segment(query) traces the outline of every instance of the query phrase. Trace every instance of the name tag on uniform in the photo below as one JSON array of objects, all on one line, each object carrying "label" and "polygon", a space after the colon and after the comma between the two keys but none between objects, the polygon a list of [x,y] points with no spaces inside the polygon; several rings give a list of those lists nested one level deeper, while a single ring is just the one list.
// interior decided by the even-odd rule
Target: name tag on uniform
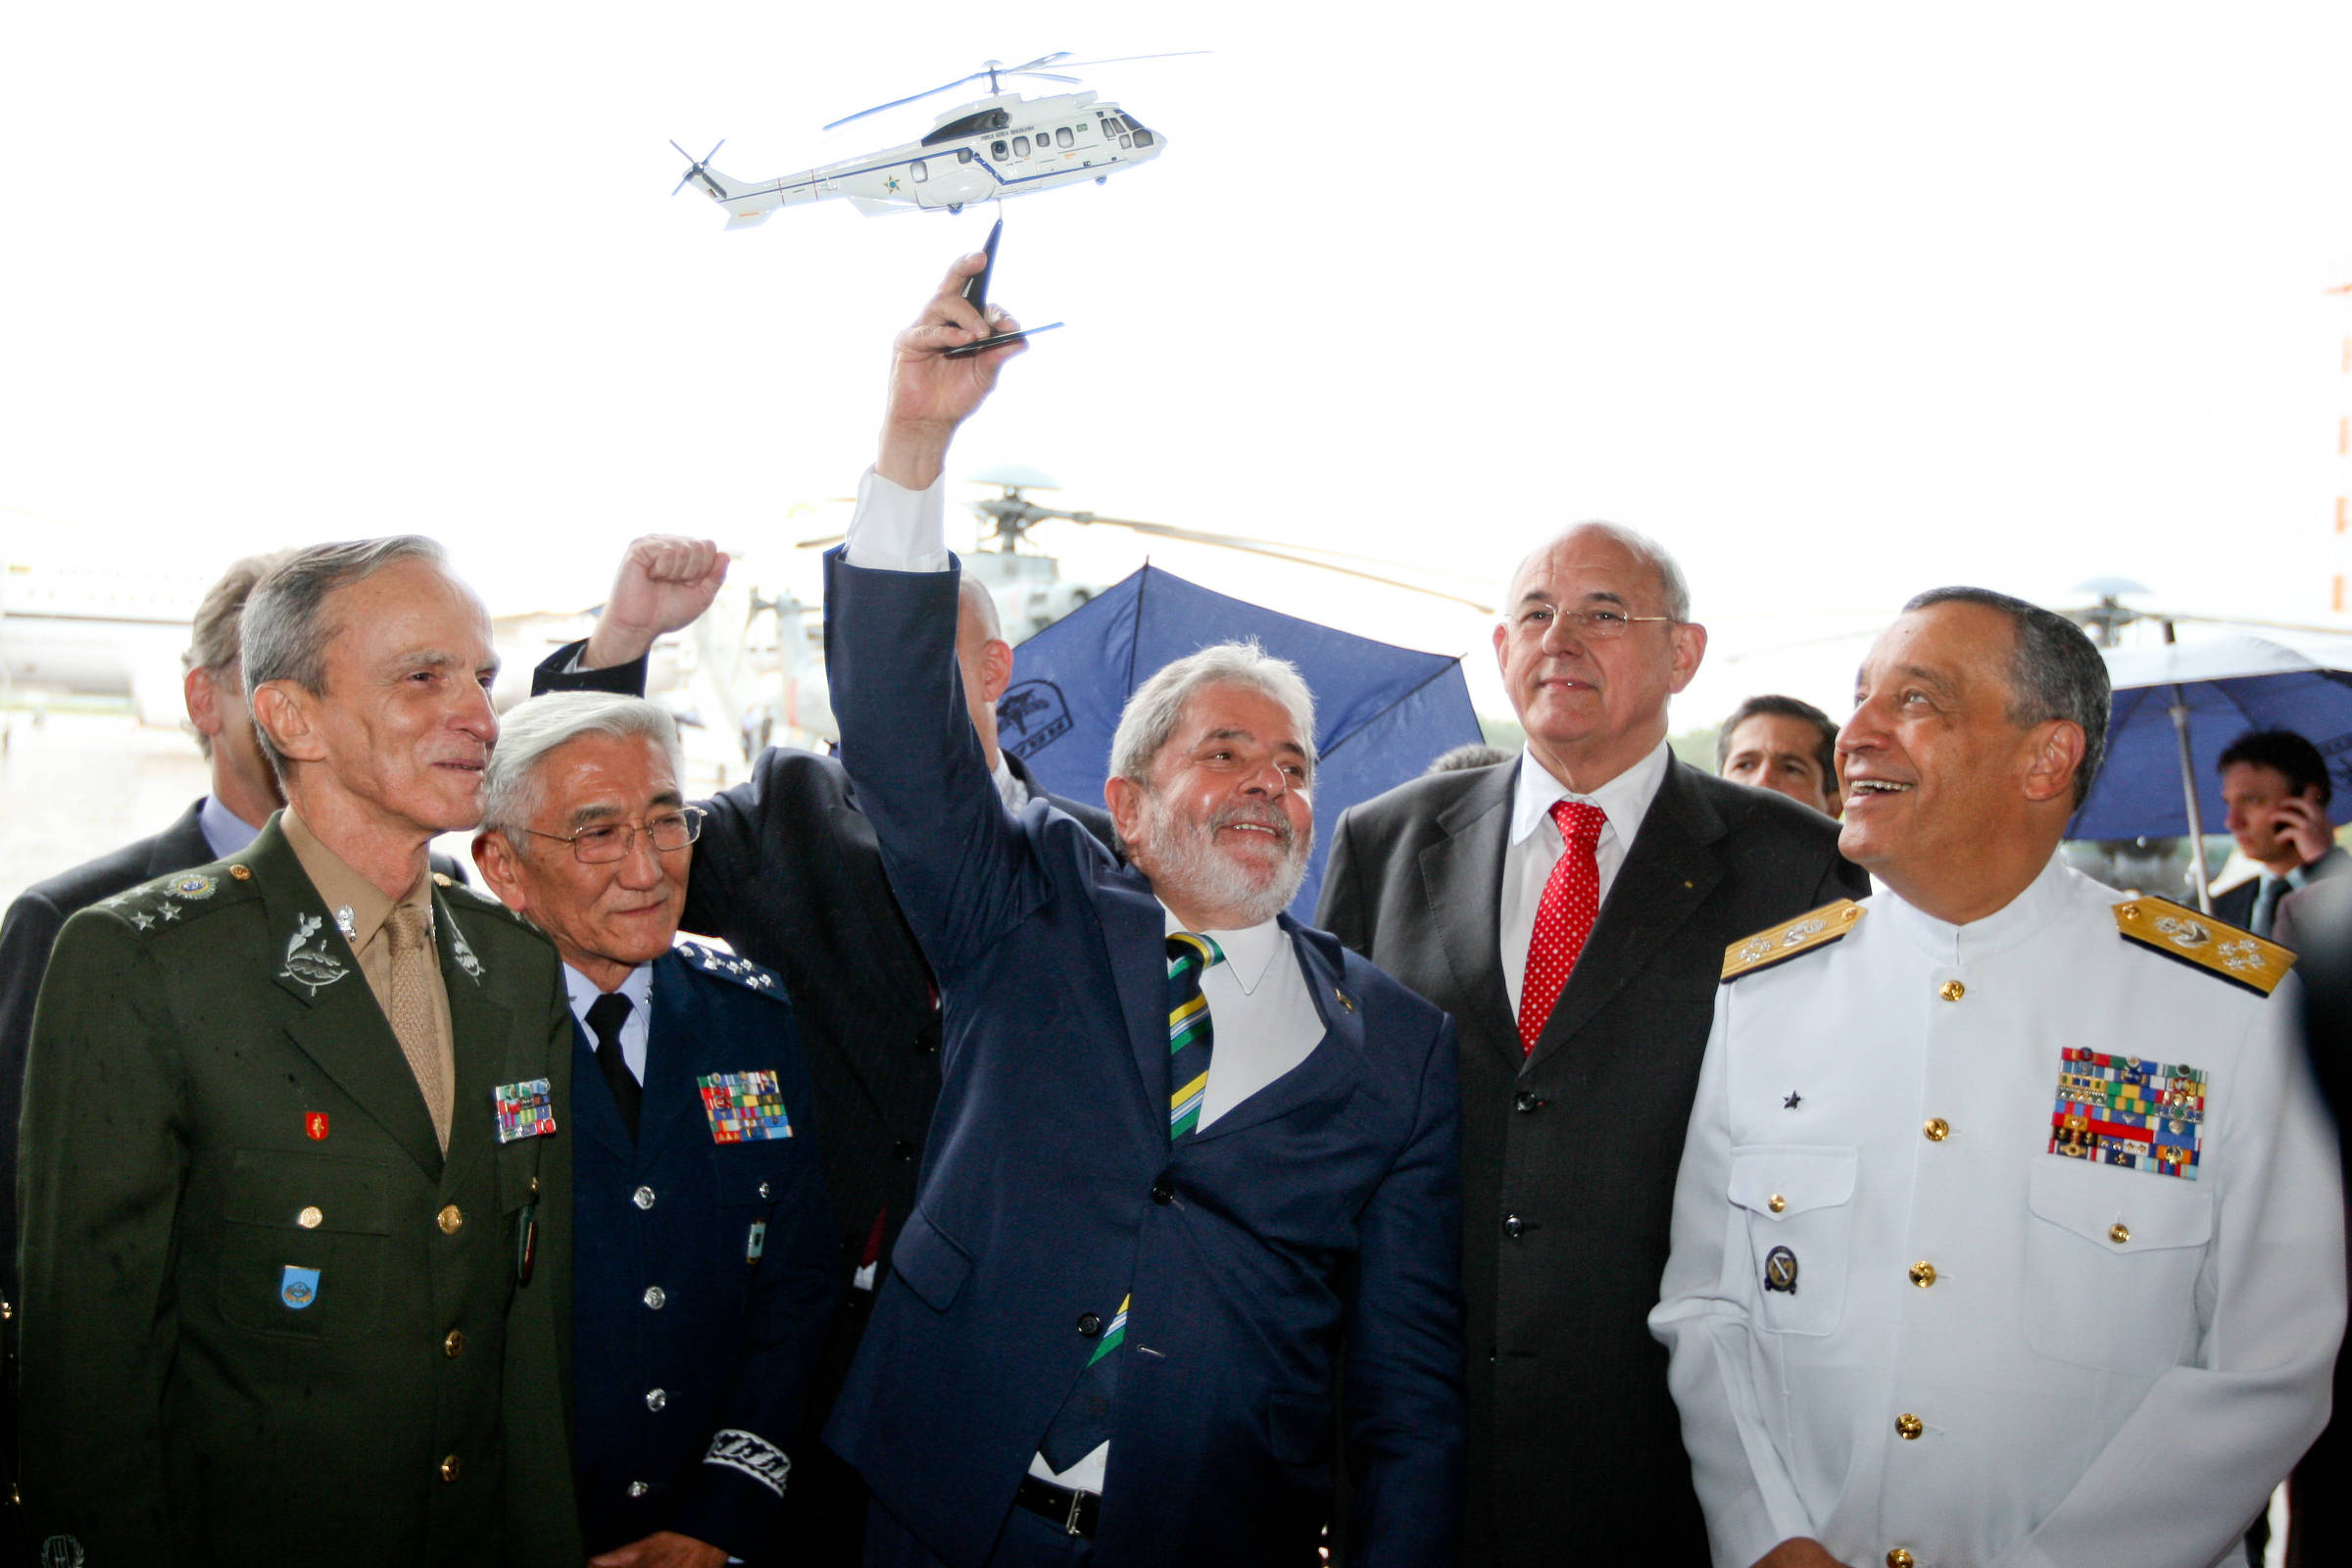
[{"label": "name tag on uniform", "polygon": [[696,1079],[715,1143],[724,1144],[790,1138],[793,1134],[773,1070],[706,1075]]},{"label": "name tag on uniform", "polygon": [[496,1087],[493,1092],[499,1142],[503,1145],[525,1138],[552,1134],[557,1130],[552,1111],[552,1089],[550,1080],[543,1078]]}]

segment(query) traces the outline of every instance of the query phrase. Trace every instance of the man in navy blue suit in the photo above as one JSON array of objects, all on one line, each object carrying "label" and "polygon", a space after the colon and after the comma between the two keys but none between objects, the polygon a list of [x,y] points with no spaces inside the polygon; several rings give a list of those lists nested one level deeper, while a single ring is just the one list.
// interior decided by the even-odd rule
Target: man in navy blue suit
[{"label": "man in navy blue suit", "polygon": [[576,1018],[572,1144],[577,1207],[573,1305],[578,1494],[586,1544],[598,1568],[715,1568],[731,1556],[754,1564],[786,1560],[781,1506],[815,1351],[835,1298],[830,1220],[793,1008],[771,971],[703,946],[673,947],[699,813],[681,799],[675,725],[662,708],[638,699],[581,693],[538,697],[508,713],[485,779],[484,825],[473,851],[488,887],[556,942]]},{"label": "man in navy blue suit", "polygon": [[947,359],[989,327],[958,290],[981,259],[959,261],[916,325],[900,336],[884,436],[843,554],[828,563],[828,662],[844,755],[902,907],[943,990],[943,1084],[916,1200],[827,1436],[874,1491],[868,1564],[1311,1564],[1329,1512],[1332,1434],[1342,1434],[1354,1483],[1350,1536],[1357,1564],[1450,1564],[1456,1557],[1462,1439],[1456,1059],[1451,1022],[1335,941],[1285,916],[1312,843],[1313,702],[1292,667],[1244,644],[1202,650],[1145,681],[1120,722],[1105,792],[1124,858],[1043,800],[1011,813],[997,798],[963,703],[952,640],[959,573],[945,549],[939,477],[948,443],[1015,348]]}]

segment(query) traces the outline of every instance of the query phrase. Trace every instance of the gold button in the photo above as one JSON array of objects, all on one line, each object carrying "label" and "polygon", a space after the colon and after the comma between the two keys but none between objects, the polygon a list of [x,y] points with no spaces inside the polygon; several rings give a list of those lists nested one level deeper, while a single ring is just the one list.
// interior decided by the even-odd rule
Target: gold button
[{"label": "gold button", "polygon": [[456,1454],[445,1456],[439,1467],[439,1473],[443,1482],[454,1482],[458,1480],[461,1472],[461,1460]]},{"label": "gold button", "polygon": [[304,1229],[316,1229],[322,1223],[323,1215],[321,1209],[315,1205],[303,1207],[297,1217],[297,1224]]},{"label": "gold button", "polygon": [[1940,987],[1938,994],[1945,1002],[1957,1002],[1965,996],[1966,988],[1959,980],[1948,980]]},{"label": "gold button", "polygon": [[2125,1223],[2118,1221],[2112,1225],[2108,1234],[2112,1243],[2121,1246],[2130,1243],[2132,1233]]},{"label": "gold button", "polygon": [[1950,1126],[1946,1119],[1939,1117],[1932,1117],[1923,1124],[1923,1134],[1931,1142],[1942,1142],[1949,1136]]},{"label": "gold button", "polygon": [[1930,1262],[1923,1260],[1912,1264],[1908,1271],[1909,1278],[1914,1285],[1922,1289],[1931,1288],[1936,1281],[1938,1276],[1936,1267]]},{"label": "gold button", "polygon": [[1924,1431],[1924,1424],[1916,1415],[1905,1412],[1896,1418],[1895,1427],[1899,1436],[1906,1441],[1912,1441],[1918,1439]]},{"label": "gold button", "polygon": [[229,873],[233,880],[242,882],[251,879],[252,873],[249,866],[241,862],[230,864]]},{"label": "gold button", "polygon": [[444,1345],[445,1357],[455,1358],[462,1352],[465,1343],[465,1337],[462,1330],[453,1329],[445,1336]]},{"label": "gold button", "polygon": [[1886,1556],[1886,1561],[1889,1568],[1915,1568],[1915,1557],[1907,1550],[1900,1547],[1889,1549]]},{"label": "gold button", "polygon": [[464,1224],[464,1216],[458,1205],[450,1204],[440,1209],[436,1219],[439,1229],[445,1234],[454,1235]]},{"label": "gold button", "polygon": [[1783,1195],[1775,1194],[1768,1199],[1768,1209],[1775,1214],[1783,1212],[1787,1207],[1787,1200]]}]

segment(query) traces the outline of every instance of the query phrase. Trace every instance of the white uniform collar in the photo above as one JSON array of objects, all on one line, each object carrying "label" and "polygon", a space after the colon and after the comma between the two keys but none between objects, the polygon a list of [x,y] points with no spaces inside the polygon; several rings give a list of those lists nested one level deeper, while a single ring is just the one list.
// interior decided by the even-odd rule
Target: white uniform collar
[{"label": "white uniform collar", "polygon": [[[1223,965],[1246,996],[1254,993],[1275,957],[1288,943],[1277,917],[1241,930],[1223,930],[1196,933],[1213,938],[1223,956]],[[1164,934],[1171,935],[1190,930],[1163,905]]]},{"label": "white uniform collar", "polygon": [[1630,838],[1642,821],[1663,780],[1672,756],[1668,743],[1662,739],[1654,750],[1638,762],[1587,795],[1571,791],[1524,748],[1516,783],[1509,843],[1521,845],[1547,819],[1553,804],[1564,799],[1598,806],[1621,838]]},{"label": "white uniform collar", "polygon": [[1870,904],[1886,907],[1886,923],[1901,931],[1911,943],[1940,962],[1952,963],[1988,958],[2033,937],[2067,907],[2071,870],[2056,851],[2036,877],[2003,907],[1976,921],[1959,926],[1935,918],[1905,902],[1889,887],[1876,894]]}]

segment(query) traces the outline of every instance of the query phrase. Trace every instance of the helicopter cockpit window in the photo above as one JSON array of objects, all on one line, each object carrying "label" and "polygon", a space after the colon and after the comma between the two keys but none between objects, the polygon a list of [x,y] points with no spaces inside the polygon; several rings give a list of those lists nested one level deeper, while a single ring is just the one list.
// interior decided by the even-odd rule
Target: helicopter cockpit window
[{"label": "helicopter cockpit window", "polygon": [[938,127],[921,138],[921,145],[934,146],[943,142],[976,135],[992,129],[1001,128],[1000,111],[984,111],[965,116]]},{"label": "helicopter cockpit window", "polygon": [[1074,136],[1071,127],[1057,127],[1054,133],[1056,145],[1063,148],[1068,148],[1074,145]]},{"label": "helicopter cockpit window", "polygon": [[1008,155],[1007,143],[1004,140],[1000,139],[992,142],[991,147],[991,157],[997,161],[1004,161]]},{"label": "helicopter cockpit window", "polygon": [[922,160],[915,160],[910,166],[910,172],[914,181],[923,182],[927,180],[927,163]]},{"label": "helicopter cockpit window", "polygon": [[1028,158],[1031,150],[1029,138],[1025,135],[1017,135],[1012,138],[1012,148],[1015,156],[1021,158]]},{"label": "helicopter cockpit window", "polygon": [[1134,146],[1141,148],[1147,148],[1152,145],[1152,133],[1148,130],[1139,128],[1134,133],[1133,138]]}]

